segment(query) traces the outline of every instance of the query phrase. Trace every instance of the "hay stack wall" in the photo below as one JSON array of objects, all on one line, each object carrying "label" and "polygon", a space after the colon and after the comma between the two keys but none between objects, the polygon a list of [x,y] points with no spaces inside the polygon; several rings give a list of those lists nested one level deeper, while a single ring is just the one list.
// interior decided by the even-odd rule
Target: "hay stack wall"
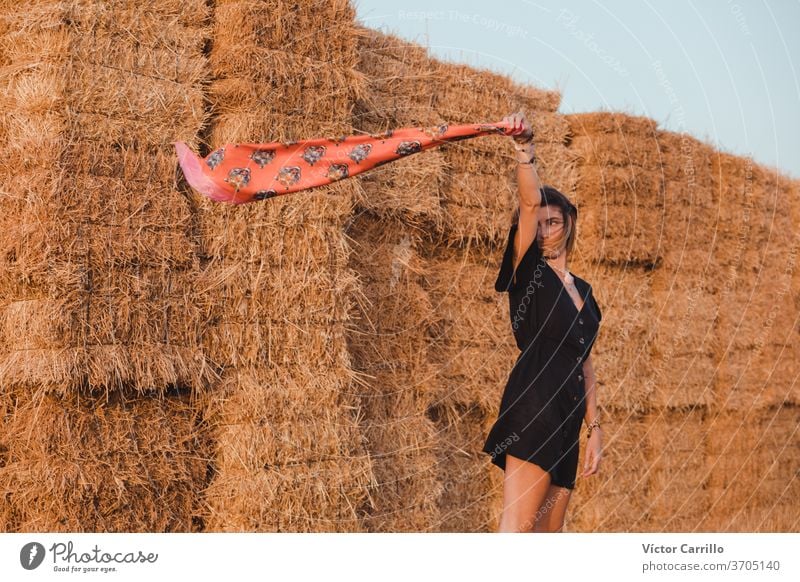
[{"label": "hay stack wall", "polygon": [[[195,130],[203,121],[201,80],[205,66],[196,37],[203,35],[204,3],[166,2],[150,13],[134,6],[112,10],[101,3],[85,2],[71,5],[43,2],[7,9],[4,49],[10,64],[6,69],[9,149],[3,161],[4,205],[2,230],[4,271],[2,331],[8,346],[0,361],[0,383],[42,386],[62,393],[79,388],[138,391],[164,389],[173,383],[200,388],[211,377],[196,334],[199,311],[189,299],[195,268],[189,204],[171,195],[174,178],[174,156],[169,140],[177,134]],[[141,41],[120,41],[127,31],[137,34]],[[164,17],[175,22],[166,32],[159,29]]]},{"label": "hay stack wall", "polygon": [[[425,260],[418,254],[425,231],[442,227],[440,189],[446,174],[443,151],[431,150],[429,155],[412,156],[369,172],[361,182],[362,189],[346,232],[353,242],[350,264],[361,282],[364,295],[348,337],[354,365],[364,382],[361,397],[366,445],[373,462],[375,481],[370,493],[371,501],[363,520],[368,531],[436,531],[442,489],[438,472],[440,436],[427,411],[433,400],[432,389],[436,368],[427,360],[428,332],[435,319],[425,284]],[[431,107],[429,87],[435,70],[422,47],[367,29],[360,29],[358,70],[368,78],[367,92],[355,103],[354,124],[358,131],[376,133],[393,127],[432,126],[444,122]]]},{"label": "hay stack wall", "polygon": [[609,432],[606,473],[578,490],[574,529],[609,531],[793,531],[799,514],[787,501],[798,493],[798,481],[790,476],[800,465],[800,435],[786,423],[798,414],[797,317],[800,306],[800,275],[796,260],[799,241],[794,227],[800,208],[800,184],[746,159],[719,152],[688,135],[660,130],[651,119],[612,113],[567,115],[570,126],[569,146],[579,161],[579,178],[575,196],[582,215],[578,246],[604,312],[603,336],[596,349],[602,407]]},{"label": "hay stack wall", "polygon": [[[608,325],[596,352],[607,438],[606,470],[601,479],[582,480],[566,529],[574,531],[752,530],[789,531],[797,516],[783,507],[793,486],[777,468],[798,465],[798,438],[790,433],[766,488],[781,489],[776,508],[763,508],[768,518],[755,521],[757,513],[730,502],[747,486],[720,477],[718,434],[734,428],[718,424],[717,410],[760,410],[763,418],[786,418],[796,405],[795,353],[787,341],[792,338],[798,285],[791,217],[797,215],[797,184],[744,159],[726,155],[689,136],[661,130],[653,120],[622,114],[558,115],[558,98],[514,87],[503,77],[431,60],[417,68],[430,86],[424,97],[441,119],[452,122],[491,119],[522,107],[533,114],[537,130],[540,177],[568,194],[582,209],[578,250],[572,261],[573,269],[594,285]],[[432,199],[426,186],[418,189],[429,217],[409,206],[405,189],[383,205],[373,202],[374,221],[396,216],[410,224],[421,219],[428,227],[413,256],[422,258],[423,309],[430,311],[426,361],[437,371],[424,397],[431,399],[427,414],[437,428],[439,486],[435,530],[493,530],[501,496],[499,473],[480,451],[515,353],[505,318],[504,301],[492,288],[516,196],[511,159],[500,140],[488,138],[443,147],[445,175],[427,169],[441,189]],[[774,306],[776,295],[792,301],[788,319],[773,316],[756,350],[735,350],[739,316],[753,293],[742,280],[742,260],[748,273],[771,272],[782,284],[760,301]],[[382,248],[401,235],[374,227],[375,239],[365,238],[364,247]],[[400,85],[405,71],[394,62],[384,75]],[[782,372],[781,384],[764,383],[771,365]],[[405,104],[411,111],[419,109],[420,94],[417,90]],[[759,259],[756,251],[771,239],[778,244]],[[763,367],[752,370],[742,362],[760,356]],[[393,194],[388,177],[377,197]],[[769,423],[757,440],[771,439]],[[714,491],[716,482],[724,482],[727,488]],[[746,371],[755,381],[744,384]]]},{"label": "hay stack wall", "polygon": [[131,5],[111,9],[101,2],[4,4],[0,7],[3,103],[2,137],[7,141],[0,167],[2,206],[0,230],[0,408],[0,488],[4,500],[0,521],[2,531],[189,531],[201,528],[198,492],[205,485],[205,443],[190,402],[192,393],[202,390],[213,376],[197,336],[200,313],[191,299],[197,274],[189,204],[174,192],[174,155],[170,142],[176,133],[193,132],[203,121],[201,81],[205,68],[201,42],[206,14],[204,2],[166,2],[147,8]]},{"label": "hay stack wall", "polygon": [[[205,527],[214,531],[362,531],[362,515],[367,512],[374,471],[361,432],[357,379],[345,338],[353,304],[360,302],[361,289],[347,262],[351,252],[344,224],[352,212],[358,181],[349,180],[310,192],[241,207],[223,207],[186,190],[196,207],[202,262],[201,291],[205,322],[202,338],[205,351],[219,368],[222,378],[203,402],[204,414],[216,442],[210,485],[204,493],[209,509]],[[208,50],[212,79],[207,96],[213,121],[194,144],[204,155],[228,143],[277,141],[352,134],[351,107],[363,90],[364,78],[356,70],[358,34],[353,26],[353,8],[344,0],[311,5],[277,2],[216,2]],[[316,30],[324,30],[326,42],[320,43]]]}]

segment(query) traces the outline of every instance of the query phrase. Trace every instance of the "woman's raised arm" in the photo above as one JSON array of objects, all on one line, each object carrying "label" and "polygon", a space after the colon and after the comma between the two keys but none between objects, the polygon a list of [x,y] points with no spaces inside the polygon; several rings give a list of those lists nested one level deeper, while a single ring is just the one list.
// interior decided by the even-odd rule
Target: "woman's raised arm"
[{"label": "woman's raised arm", "polygon": [[538,222],[538,209],[541,203],[540,184],[533,161],[534,151],[533,130],[522,111],[505,117],[503,121],[511,122],[513,129],[510,137],[513,141],[516,152],[517,166],[517,178],[519,201],[519,215],[518,226],[514,242],[514,266],[515,270],[527,250],[536,237]]}]

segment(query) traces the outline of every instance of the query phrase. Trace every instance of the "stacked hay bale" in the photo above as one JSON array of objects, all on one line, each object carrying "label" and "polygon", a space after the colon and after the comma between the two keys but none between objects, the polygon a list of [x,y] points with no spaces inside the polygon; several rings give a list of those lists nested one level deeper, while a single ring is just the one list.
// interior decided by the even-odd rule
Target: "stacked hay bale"
[{"label": "stacked hay bale", "polygon": [[800,199],[800,183],[783,177],[775,170],[759,166],[750,159],[720,153],[714,157],[713,178],[715,193],[721,200],[716,238],[720,240],[720,277],[722,289],[716,340],[722,350],[717,381],[714,385],[712,412],[709,416],[709,455],[708,461],[710,505],[708,527],[717,531],[797,531],[797,505],[791,502],[800,494],[800,480],[796,477],[800,464],[800,434],[796,423],[800,394],[800,370],[797,345],[800,304],[800,269],[797,264],[800,241],[796,229]]},{"label": "stacked hay bale", "polygon": [[[619,304],[626,306],[622,321],[627,327],[620,329],[626,339],[633,338],[643,351],[613,356],[614,368],[605,372],[612,377],[626,377],[628,389],[611,397],[624,408],[642,411],[652,404],[676,407],[710,403],[713,396],[713,375],[719,360],[712,337],[717,315],[715,277],[709,277],[705,267],[714,268],[698,254],[707,246],[707,238],[699,234],[713,227],[714,198],[711,183],[712,148],[686,135],[659,131],[651,119],[600,113],[569,116],[573,136],[571,146],[581,158],[579,197],[587,202],[580,230],[590,259],[598,263],[598,288],[621,294]],[[677,368],[690,371],[668,390],[654,390],[653,379],[663,384],[665,370]],[[653,310],[657,313],[659,325],[649,330]]]},{"label": "stacked hay bale", "polygon": [[[599,523],[597,514],[582,510],[575,515],[575,529],[654,531],[713,530],[723,523],[730,529],[746,530],[752,525],[730,518],[743,509],[729,502],[737,497],[718,490],[723,482],[740,491],[749,485],[720,478],[718,458],[723,448],[718,433],[736,433],[736,426],[725,426],[728,411],[764,416],[777,407],[796,403],[798,371],[790,354],[796,310],[796,275],[785,259],[797,245],[791,230],[792,198],[798,183],[778,178],[748,160],[719,153],[688,135],[658,130],[652,120],[620,114],[598,113],[568,116],[573,135],[569,145],[580,159],[578,200],[584,202],[579,237],[591,263],[590,276],[604,310],[604,323],[614,321],[597,348],[601,406],[610,428],[604,474],[581,490],[577,501],[605,499],[616,509],[620,497],[636,500],[640,517],[611,510]],[[764,317],[777,302],[789,309],[788,319],[775,318],[764,328]],[[620,457],[638,457],[630,475],[616,463]],[[793,517],[780,524],[776,514],[762,526],[787,529]],[[797,449],[797,437],[782,453],[788,463]],[[637,451],[627,450],[631,432],[639,443]],[[776,368],[781,379],[773,383]],[[759,342],[763,349],[750,352]]]},{"label": "stacked hay bale", "polygon": [[361,398],[364,417],[362,424],[368,450],[373,462],[375,481],[370,491],[371,503],[364,517],[365,527],[370,531],[430,531],[438,519],[437,502],[441,494],[437,471],[437,454],[441,443],[434,424],[425,414],[431,399],[431,377],[435,373],[426,357],[427,340],[426,333],[432,317],[428,296],[422,287],[422,260],[414,250],[419,243],[418,236],[408,225],[390,219],[378,220],[365,212],[354,220],[348,231],[355,241],[351,264],[359,276],[366,299],[356,320],[357,326],[350,334],[350,345],[354,366],[364,379]]},{"label": "stacked hay bale", "polygon": [[[800,490],[798,483],[798,460],[800,456],[800,440],[797,422],[797,405],[787,403],[782,405],[746,407],[740,410],[720,410],[709,419],[708,457],[706,463],[709,503],[708,517],[703,529],[729,532],[797,532],[799,520],[796,500]],[[778,363],[777,372],[781,369]]]},{"label": "stacked hay bale", "polygon": [[[433,96],[431,88],[436,76],[436,68],[423,47],[403,40],[393,35],[359,27],[359,56],[358,71],[362,73],[367,81],[367,89],[354,105],[353,120],[356,131],[374,134],[402,127],[430,127],[446,122],[433,108]],[[423,229],[441,229],[444,219],[439,191],[448,172],[442,148],[427,150],[422,156],[411,156],[377,168],[361,176],[362,188],[357,208],[369,211],[379,217],[393,219]]]},{"label": "stacked hay bale", "polygon": [[[346,337],[353,303],[360,302],[361,290],[347,263],[351,250],[343,232],[352,208],[358,181],[348,180],[331,186],[241,207],[230,207],[210,202],[187,190],[198,209],[198,227],[202,243],[203,276],[199,286],[208,323],[202,338],[209,357],[221,368],[223,379],[204,403],[205,417],[212,427],[216,444],[213,479],[205,493],[209,507],[206,528],[215,531],[361,531],[373,477],[371,462],[362,441],[356,372],[352,368]],[[353,26],[353,9],[347,2],[332,0],[311,6],[260,1],[216,2],[209,58],[213,77],[208,96],[214,121],[206,135],[196,141],[203,155],[228,143],[280,141],[351,134],[350,110],[363,89],[363,76],[356,71],[358,34]],[[325,30],[325,42],[314,32]]]},{"label": "stacked hay bale", "polygon": [[190,207],[174,190],[174,153],[169,140],[203,123],[202,91],[205,3],[165,1],[156,7],[114,6],[89,1],[73,3],[43,2],[3,7],[2,50],[6,146],[0,168],[2,199],[0,257],[0,377],[4,414],[0,437],[5,452],[0,467],[0,485],[5,501],[0,530],[185,531],[201,527],[192,493],[206,483],[202,448],[194,451],[198,428],[180,394],[201,390],[213,376],[198,343],[199,311],[192,300],[196,269]]},{"label": "stacked hay bale", "polygon": [[428,413],[437,425],[438,472],[444,491],[439,504],[441,513],[439,529],[446,531],[485,531],[496,528],[502,501],[502,472],[492,465],[482,448],[492,422],[496,419],[500,396],[518,351],[511,335],[502,298],[493,290],[498,252],[475,245],[469,250],[438,248],[429,243],[426,284],[435,315],[428,341],[428,359],[435,368],[433,382],[435,394]]},{"label": "stacked hay bale", "polygon": [[[438,502],[442,489],[436,467],[440,440],[433,422],[427,416],[435,370],[427,360],[428,332],[434,318],[424,283],[424,259],[418,255],[423,232],[438,228],[442,222],[439,189],[445,175],[442,151],[436,149],[380,167],[366,174],[361,181],[362,192],[346,234],[354,241],[350,264],[360,279],[365,297],[348,338],[354,366],[363,378],[362,400],[364,436],[374,465],[375,483],[370,491],[371,503],[363,520],[368,531],[432,531],[438,523]],[[360,32],[358,70],[368,78],[368,89],[355,106],[354,120],[357,130],[375,134],[390,128],[435,125],[443,122],[430,107],[430,93],[424,88],[432,82],[433,68],[422,47],[364,28]]]},{"label": "stacked hay bale", "polygon": [[[572,162],[564,145],[568,128],[562,117],[556,113],[560,100],[560,93],[514,84],[509,77],[456,64],[436,62],[435,82],[429,86],[437,113],[452,124],[482,121],[499,121],[507,115],[523,109],[531,121],[536,137],[539,175],[547,183],[557,184],[566,191],[572,191],[575,179]],[[447,144],[444,149],[448,168],[447,181],[441,192],[445,224],[442,231],[447,241],[459,244],[471,242],[499,243],[505,240],[509,225],[509,216],[516,205],[517,195],[513,184],[506,176],[514,177],[513,150],[502,137],[488,137],[464,143]]]},{"label": "stacked hay bale", "polygon": [[190,532],[204,530],[202,499],[198,494],[206,482],[210,442],[189,396],[175,392],[162,399],[147,394],[124,398],[120,392],[114,392],[109,400],[104,396],[81,396],[74,392],[64,394],[5,390],[2,398],[4,420],[0,433],[0,488],[4,501],[0,506],[0,530],[7,532]]},{"label": "stacked hay bale", "polygon": [[797,335],[798,254],[800,243],[792,217],[792,205],[798,206],[798,184],[756,164],[751,160],[720,153],[715,159],[713,175],[715,191],[726,204],[721,205],[717,238],[723,240],[721,258],[724,270],[719,276],[723,291],[723,300],[720,304],[719,338],[724,351],[720,381],[714,395],[715,402],[724,409],[741,409],[750,406],[756,400],[764,406],[779,406],[785,403],[797,404],[800,393],[796,380],[800,372],[795,351],[790,347]]}]

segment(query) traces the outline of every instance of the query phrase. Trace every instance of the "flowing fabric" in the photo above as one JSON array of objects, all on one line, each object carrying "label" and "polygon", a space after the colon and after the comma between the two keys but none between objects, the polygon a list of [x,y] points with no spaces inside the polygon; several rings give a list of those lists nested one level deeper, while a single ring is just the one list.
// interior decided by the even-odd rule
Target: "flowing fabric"
[{"label": "flowing fabric", "polygon": [[213,151],[203,159],[197,155],[182,141],[175,142],[179,163],[190,187],[215,201],[239,204],[262,200],[324,185],[353,176],[389,162],[447,143],[487,135],[518,135],[522,130],[504,122],[453,126],[443,125],[426,128],[403,128],[376,135],[370,134],[287,142],[227,144]]}]

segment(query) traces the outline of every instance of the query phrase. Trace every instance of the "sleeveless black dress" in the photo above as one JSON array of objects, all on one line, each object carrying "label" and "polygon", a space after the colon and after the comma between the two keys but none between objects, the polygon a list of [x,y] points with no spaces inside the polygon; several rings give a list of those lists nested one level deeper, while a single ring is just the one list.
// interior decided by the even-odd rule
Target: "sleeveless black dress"
[{"label": "sleeveless black dress", "polygon": [[551,484],[574,490],[578,463],[580,430],[586,410],[583,364],[589,356],[599,330],[601,311],[587,282],[575,275],[575,284],[584,303],[579,311],[555,270],[547,264],[535,239],[528,248],[517,268],[515,278],[513,270],[513,244],[518,224],[512,224],[507,245],[495,286],[497,292],[508,292],[511,325],[520,353],[510,374],[502,396],[498,417],[489,433],[482,451],[491,456],[491,462],[505,470],[506,454],[535,463],[551,474]]}]

